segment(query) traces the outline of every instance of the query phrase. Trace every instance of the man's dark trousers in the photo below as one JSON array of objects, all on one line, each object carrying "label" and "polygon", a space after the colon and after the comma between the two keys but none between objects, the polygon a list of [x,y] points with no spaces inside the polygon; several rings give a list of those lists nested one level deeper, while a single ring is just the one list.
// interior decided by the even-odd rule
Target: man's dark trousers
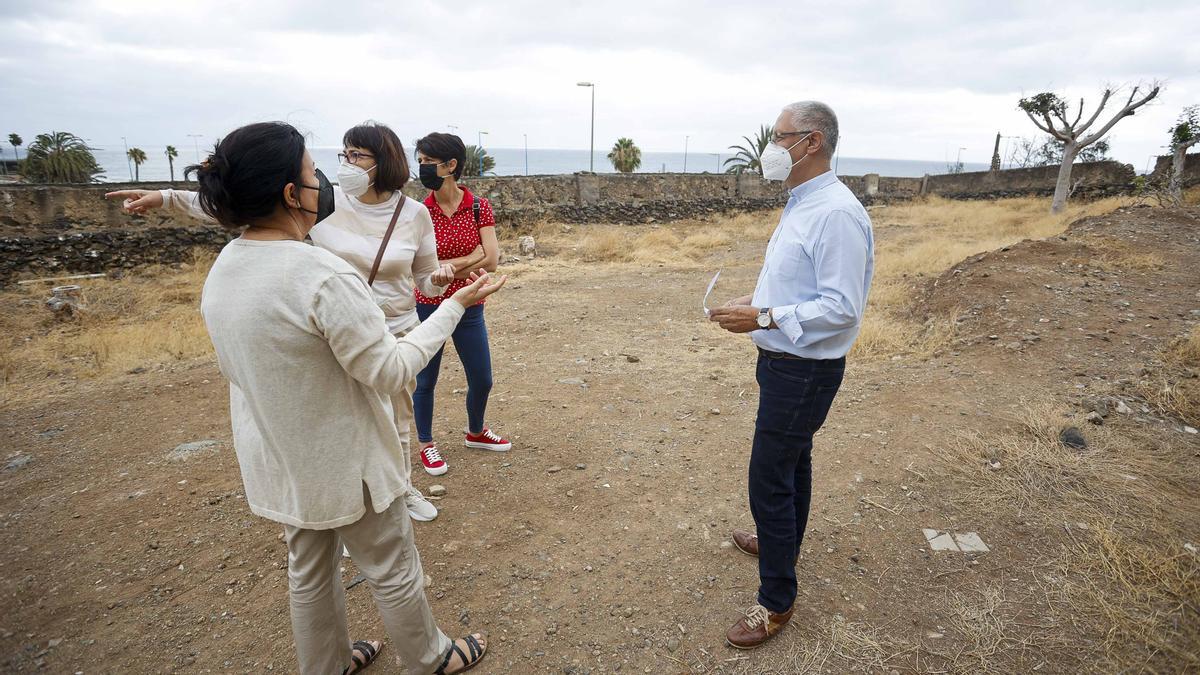
[{"label": "man's dark trousers", "polygon": [[775,614],[791,609],[797,594],[796,563],[809,515],[812,482],[811,455],[813,436],[823,423],[841,384],[845,368],[845,359],[813,360],[759,350],[757,380],[760,390],[759,405],[749,469],[749,500],[758,535],[760,584],[758,603]]}]

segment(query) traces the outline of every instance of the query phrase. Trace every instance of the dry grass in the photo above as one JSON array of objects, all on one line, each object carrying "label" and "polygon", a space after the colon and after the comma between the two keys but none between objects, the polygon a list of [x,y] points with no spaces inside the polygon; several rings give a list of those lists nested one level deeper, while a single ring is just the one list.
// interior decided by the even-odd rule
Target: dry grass
[{"label": "dry grass", "polygon": [[867,314],[853,354],[860,358],[875,358],[907,354],[923,358],[935,354],[953,340],[957,316],[941,317],[923,323],[913,318],[910,306],[914,296],[928,278],[937,276],[968,257],[1028,239],[1040,239],[1059,234],[1072,222],[1081,218],[1107,213],[1129,202],[1125,198],[1072,203],[1062,214],[1049,215],[1049,199],[1021,198],[990,201],[951,201],[936,196],[920,200],[873,209],[871,214],[876,233],[876,272]]},{"label": "dry grass", "polygon": [[52,389],[61,378],[106,377],[136,368],[210,355],[211,345],[198,310],[201,287],[215,254],[197,249],[191,262],[176,269],[160,267],[142,269],[119,279],[101,279],[81,281],[86,308],[71,320],[59,320],[42,307],[50,287],[31,284],[0,294],[0,328],[8,341],[0,358],[0,406],[40,397]]},{"label": "dry grass", "polygon": [[1165,348],[1161,356],[1164,368],[1153,376],[1140,382],[1138,388],[1139,394],[1156,408],[1166,414],[1177,418],[1194,427],[1200,427],[1200,325],[1193,327],[1189,333],[1175,340]]},{"label": "dry grass", "polygon": [[1054,571],[1041,579],[1045,591],[1040,612],[1065,626],[1071,625],[1101,642],[1112,667],[1157,672],[1189,671],[1200,665],[1200,564],[1195,553],[1182,549],[1185,538],[1194,532],[1194,474],[1187,449],[1155,430],[1088,427],[1089,447],[1081,451],[1064,446],[1057,440],[1061,428],[1075,421],[1049,406],[1031,406],[1010,432],[994,437],[967,436],[959,446],[942,452],[948,470],[971,483],[969,507],[1011,520],[1062,524],[1070,543],[1060,551],[1045,551],[1040,561]]}]

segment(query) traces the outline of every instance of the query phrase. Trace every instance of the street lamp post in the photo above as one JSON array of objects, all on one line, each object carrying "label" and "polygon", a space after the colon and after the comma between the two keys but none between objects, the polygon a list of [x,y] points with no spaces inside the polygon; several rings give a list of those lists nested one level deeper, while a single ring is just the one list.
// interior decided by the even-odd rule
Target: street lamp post
[{"label": "street lamp post", "polygon": [[122,137],[126,153],[127,163],[129,171],[130,177],[130,181],[133,181],[133,172],[131,159],[129,155],[129,148],[128,143],[126,137]]},{"label": "street lamp post", "polygon": [[589,149],[589,171],[594,173],[594,131],[595,109],[594,105],[595,101],[595,87],[594,83],[588,82],[578,82],[576,86],[591,88],[591,139]]},{"label": "street lamp post", "polygon": [[721,173],[720,164],[720,153],[712,153],[716,160],[716,173]]},{"label": "street lamp post", "polygon": [[685,149],[683,161],[683,173],[687,172],[688,143],[690,136],[685,135]]},{"label": "street lamp post", "polygon": [[198,139],[203,136],[199,134],[187,134],[187,136],[193,139],[196,157],[197,164],[201,163],[200,162],[200,156],[198,146]]},{"label": "street lamp post", "polygon": [[525,169],[525,175],[528,176],[529,175],[528,160],[528,143],[527,134],[523,134],[524,140],[524,147]]},{"label": "street lamp post", "polygon": [[479,177],[483,177],[483,159],[482,136],[489,133],[486,131],[479,131],[477,135],[477,152],[479,163],[479,171],[478,173]]},{"label": "street lamp post", "polygon": [[962,169],[961,154],[963,150],[968,149],[965,147],[959,147],[956,159],[956,167],[960,172]]}]

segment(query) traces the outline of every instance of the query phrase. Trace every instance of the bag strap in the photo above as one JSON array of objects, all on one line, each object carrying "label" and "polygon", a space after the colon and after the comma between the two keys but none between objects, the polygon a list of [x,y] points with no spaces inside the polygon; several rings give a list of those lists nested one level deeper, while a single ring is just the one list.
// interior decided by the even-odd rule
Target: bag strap
[{"label": "bag strap", "polygon": [[406,195],[401,193],[399,201],[391,218],[389,225],[383,238],[369,274],[368,285],[370,287],[375,279],[385,251],[396,224],[401,211],[406,201]]},{"label": "bag strap", "polygon": [[480,216],[481,210],[480,201],[479,197],[473,195],[473,202],[472,207],[475,225],[478,226],[480,223]]}]

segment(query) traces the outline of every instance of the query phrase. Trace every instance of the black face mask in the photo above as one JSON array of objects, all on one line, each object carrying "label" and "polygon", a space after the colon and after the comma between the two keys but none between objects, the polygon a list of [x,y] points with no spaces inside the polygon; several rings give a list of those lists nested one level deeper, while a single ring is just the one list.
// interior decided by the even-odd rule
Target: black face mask
[{"label": "black face mask", "polygon": [[421,164],[419,167],[419,179],[422,185],[428,189],[435,191],[441,188],[446,178],[437,175],[437,168],[441,164]]},{"label": "black face mask", "polygon": [[315,223],[319,223],[333,213],[335,208],[335,199],[333,186],[320,169],[316,169],[315,174],[318,180],[318,186],[314,187],[301,184],[300,187],[308,189],[318,190],[318,206],[316,212],[305,209],[301,206],[300,210],[310,213],[315,213],[316,217]]}]

